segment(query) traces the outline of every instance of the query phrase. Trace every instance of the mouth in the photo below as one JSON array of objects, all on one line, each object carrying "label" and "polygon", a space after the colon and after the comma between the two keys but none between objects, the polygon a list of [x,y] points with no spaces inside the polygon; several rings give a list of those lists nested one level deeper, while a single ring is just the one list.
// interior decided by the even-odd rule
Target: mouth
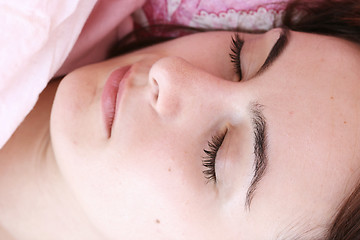
[{"label": "mouth", "polygon": [[112,128],[115,117],[116,110],[119,103],[121,99],[121,97],[126,85],[126,81],[131,71],[131,64],[126,66],[120,67],[111,72],[104,86],[101,100],[103,117],[105,124],[107,133],[109,139],[111,136]]}]

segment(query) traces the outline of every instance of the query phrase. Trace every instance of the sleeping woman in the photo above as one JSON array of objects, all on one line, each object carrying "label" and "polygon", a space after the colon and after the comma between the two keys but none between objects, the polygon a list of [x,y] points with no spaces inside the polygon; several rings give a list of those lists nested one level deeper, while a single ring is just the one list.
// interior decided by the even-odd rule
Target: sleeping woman
[{"label": "sleeping woman", "polygon": [[360,4],[357,0],[349,1],[294,2],[288,5],[283,26],[261,34],[221,31],[196,33],[144,48],[75,70],[60,81],[52,81],[42,94],[35,108],[0,152],[0,239],[189,239],[270,240],[296,239],[353,240],[360,239],[360,54]]}]

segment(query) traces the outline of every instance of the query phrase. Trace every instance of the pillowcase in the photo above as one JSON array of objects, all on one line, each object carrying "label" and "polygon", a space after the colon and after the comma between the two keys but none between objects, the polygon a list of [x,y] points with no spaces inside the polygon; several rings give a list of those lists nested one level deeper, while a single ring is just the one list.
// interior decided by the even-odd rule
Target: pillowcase
[{"label": "pillowcase", "polygon": [[170,24],[190,26],[195,28],[218,29],[232,29],[252,31],[265,31],[280,25],[283,12],[286,6],[287,1],[281,0],[224,0],[222,1],[216,0],[148,0],[143,7],[134,13],[135,22],[141,26],[160,24]]}]

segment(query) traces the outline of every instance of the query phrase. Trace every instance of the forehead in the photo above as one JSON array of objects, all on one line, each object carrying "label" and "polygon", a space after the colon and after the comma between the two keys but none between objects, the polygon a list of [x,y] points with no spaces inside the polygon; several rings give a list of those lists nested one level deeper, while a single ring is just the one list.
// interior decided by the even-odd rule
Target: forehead
[{"label": "forehead", "polygon": [[[269,149],[268,153],[269,163],[268,171],[259,188],[258,197],[253,202],[260,208],[269,207],[277,212],[289,211],[295,213],[288,216],[307,219],[306,212],[311,211],[312,218],[320,220],[330,216],[329,212],[334,212],[340,203],[350,192],[359,173],[360,163],[359,152],[360,146],[357,140],[360,136],[359,120],[360,116],[360,95],[358,90],[360,86],[360,57],[359,47],[346,41],[334,38],[309,34],[292,32],[287,48],[278,60],[269,71],[258,79],[259,97],[259,102],[265,105],[264,113],[268,121],[268,129]],[[265,81],[272,81],[268,84],[263,84]]]}]

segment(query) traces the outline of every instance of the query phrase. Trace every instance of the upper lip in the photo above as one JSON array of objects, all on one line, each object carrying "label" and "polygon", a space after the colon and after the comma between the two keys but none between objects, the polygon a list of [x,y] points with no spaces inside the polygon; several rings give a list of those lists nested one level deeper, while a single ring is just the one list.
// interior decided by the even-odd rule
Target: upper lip
[{"label": "upper lip", "polygon": [[123,92],[125,87],[127,78],[128,78],[131,71],[131,65],[119,67],[112,71],[107,79],[103,90],[101,103],[102,105],[102,113],[104,117],[105,126],[109,137],[111,137],[112,127],[115,117],[118,106],[121,99],[122,92]]},{"label": "upper lip", "polygon": [[[109,139],[113,130],[113,122],[115,121],[117,112],[119,112],[119,106],[121,102],[124,98],[122,93],[125,92],[128,86],[139,87],[146,86],[147,82],[149,71],[151,67],[160,57],[156,55],[147,55],[149,56],[144,56],[141,60],[133,62],[128,65],[116,68],[110,74],[106,82],[103,90],[101,102],[102,108],[102,112],[104,117],[106,129],[108,134]],[[114,86],[108,86],[111,76],[117,71],[121,71],[121,69],[125,69],[123,73],[119,73],[120,77],[115,79],[119,82]],[[109,91],[113,93],[112,95],[105,92]],[[107,106],[106,101],[109,101]],[[135,72],[137,77],[134,76]]]}]

